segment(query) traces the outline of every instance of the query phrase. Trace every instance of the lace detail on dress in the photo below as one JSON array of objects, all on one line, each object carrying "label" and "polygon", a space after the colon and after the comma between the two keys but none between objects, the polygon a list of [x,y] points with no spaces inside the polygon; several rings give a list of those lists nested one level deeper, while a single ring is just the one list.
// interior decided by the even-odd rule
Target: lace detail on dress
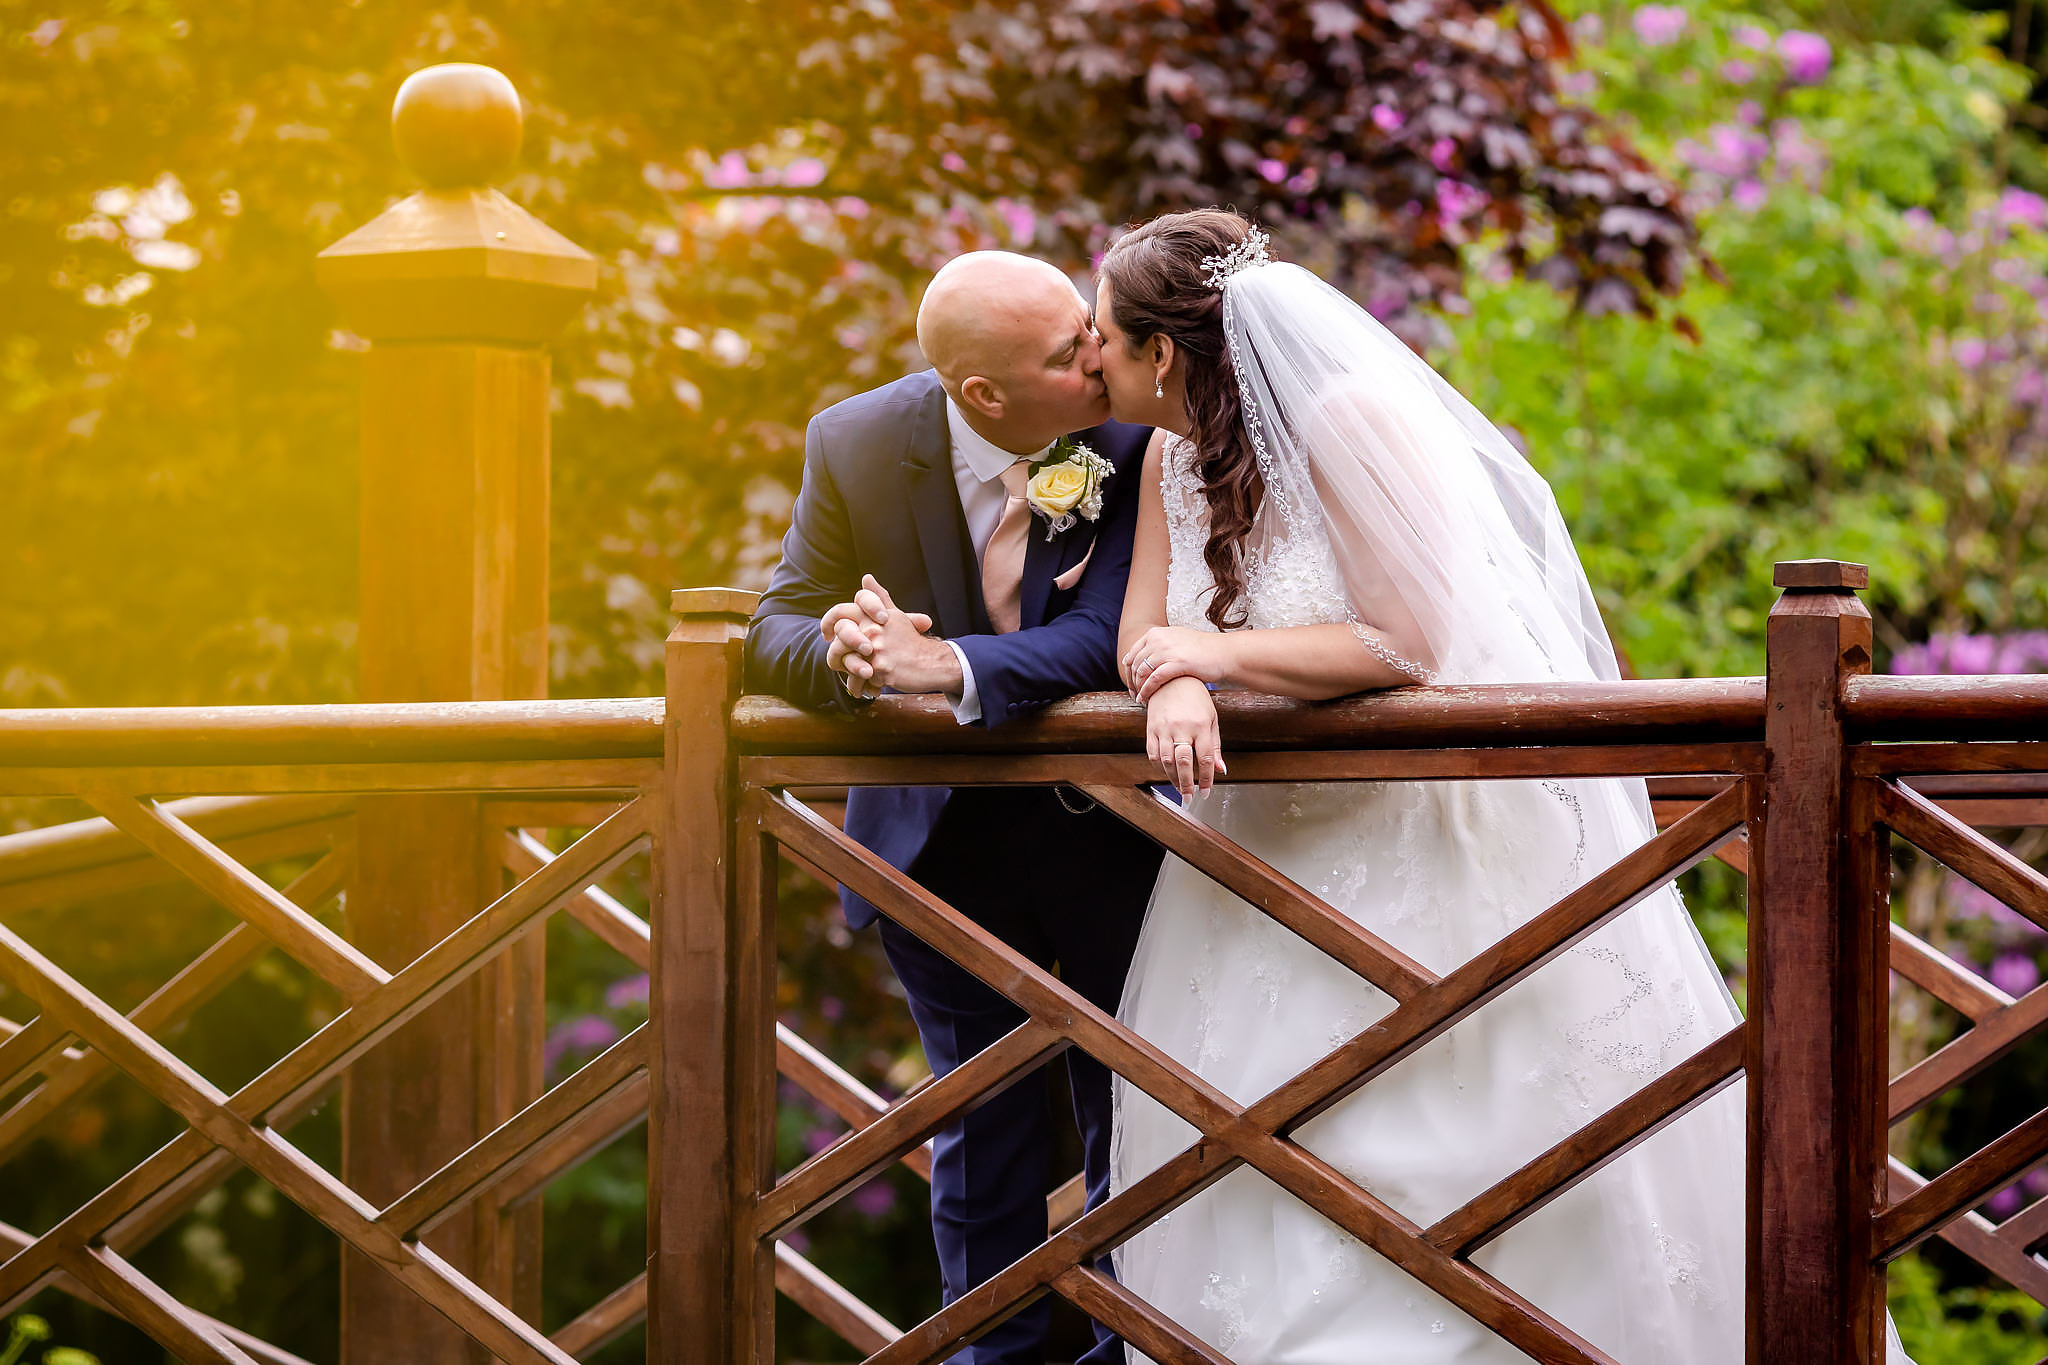
[{"label": "lace detail on dress", "polygon": [[[1370,652],[1388,667],[1421,682],[1435,682],[1436,673],[1401,655],[1354,615],[1326,535],[1299,526],[1276,487],[1267,494],[1289,534],[1274,539],[1264,552],[1246,549],[1243,604],[1246,626],[1257,630],[1345,622]],[[1172,438],[1162,451],[1161,490],[1169,543],[1166,613],[1168,625],[1214,631],[1204,612],[1216,588],[1203,556],[1210,528],[1203,483],[1194,467],[1196,448],[1184,438]]]}]

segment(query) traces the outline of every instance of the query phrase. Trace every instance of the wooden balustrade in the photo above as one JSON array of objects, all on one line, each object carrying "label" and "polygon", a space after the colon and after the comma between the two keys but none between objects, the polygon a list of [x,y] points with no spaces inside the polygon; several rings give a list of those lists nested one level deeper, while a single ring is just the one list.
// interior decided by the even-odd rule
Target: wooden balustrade
[{"label": "wooden balustrade", "polygon": [[[1183,818],[1149,794],[1139,709],[1121,696],[1078,697],[993,732],[962,728],[928,699],[889,698],[855,718],[820,717],[737,692],[745,593],[678,593],[667,698],[110,712],[0,711],[0,794],[79,796],[101,818],[0,838],[0,976],[34,1011],[0,1028],[0,1164],[107,1078],[124,1073],[180,1115],[187,1132],[39,1236],[0,1226],[0,1311],[53,1287],[127,1317],[185,1360],[291,1362],[293,1356],[170,1300],[127,1257],[238,1168],[256,1170],[408,1295],[500,1361],[583,1358],[645,1317],[649,1360],[770,1361],[778,1291],[878,1362],[935,1361],[1034,1298],[1058,1294],[1160,1359],[1221,1360],[1092,1266],[1095,1256],[1235,1168],[1250,1165],[1537,1360],[1604,1363],[1605,1354],[1472,1262],[1487,1242],[1745,1074],[1750,1092],[1751,1362],[1877,1360],[1884,1263],[1933,1235],[2048,1303],[2048,1201],[1996,1225],[1971,1209],[2048,1152],[2048,1110],[1929,1180],[1884,1155],[1886,1128],[1982,1072],[2048,1020],[2048,986],[2012,999],[1888,919],[1890,843],[1901,839],[2048,929],[2048,879],[1976,831],[1979,825],[2048,824],[2048,681],[1865,678],[1868,645],[1849,567],[1797,565],[1774,617],[1767,679],[1420,689],[1313,705],[1246,696],[1220,697],[1234,782],[1649,776],[1662,832],[1466,964],[1435,974],[1230,841]],[[1250,1105],[1223,1096],[842,833],[820,791],[905,782],[1071,784],[1387,994],[1396,1008],[1377,1026]],[[1750,876],[1750,1017],[1737,1028],[1429,1227],[1417,1226],[1292,1141],[1291,1133],[1697,862],[1717,855]],[[1073,1046],[1087,1050],[1190,1121],[1198,1137],[1181,1157],[1082,1217],[1072,1187],[1056,1196],[1045,1245],[927,1321],[898,1327],[845,1290],[784,1240],[808,1219],[899,1162],[928,1176],[928,1139],[955,1116]],[[307,1159],[287,1135],[371,1050],[514,950],[559,911],[651,976],[649,1023],[375,1201]],[[773,943],[781,858],[849,885],[1019,1004],[1028,1022],[959,1069],[890,1103],[775,1018]],[[646,1120],[650,1148],[649,1269],[552,1333],[422,1239],[480,1209],[501,1220],[531,1206],[548,1181]],[[510,888],[406,962],[362,956],[318,914],[351,879],[358,804],[394,793],[462,794],[474,803]],[[18,910],[172,881],[191,882],[241,922],[124,1016],[11,927]],[[293,957],[342,999],[340,1016],[233,1094],[221,1092],[163,1045],[184,1019],[271,950]],[[1964,1031],[1896,1078],[1883,1075],[1888,971],[1957,1011]],[[778,1075],[813,1097],[852,1131],[792,1171],[777,1173],[770,1145]],[[602,884],[637,849],[652,852],[646,919]],[[545,829],[588,831],[561,849],[542,841]],[[257,873],[280,862],[301,870],[278,886]]]}]

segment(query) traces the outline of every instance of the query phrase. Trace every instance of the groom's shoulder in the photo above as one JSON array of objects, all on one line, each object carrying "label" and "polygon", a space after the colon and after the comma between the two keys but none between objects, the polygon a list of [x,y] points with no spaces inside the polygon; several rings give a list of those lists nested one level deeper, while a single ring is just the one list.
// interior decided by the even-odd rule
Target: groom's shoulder
[{"label": "groom's shoulder", "polygon": [[927,369],[844,399],[823,410],[812,419],[812,426],[831,432],[888,426],[914,419],[942,388],[935,372]]}]

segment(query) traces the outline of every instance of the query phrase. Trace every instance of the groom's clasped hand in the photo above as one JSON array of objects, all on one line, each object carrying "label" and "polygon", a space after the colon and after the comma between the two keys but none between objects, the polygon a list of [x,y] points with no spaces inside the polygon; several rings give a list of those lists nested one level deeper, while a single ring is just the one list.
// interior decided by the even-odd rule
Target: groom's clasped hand
[{"label": "groom's clasped hand", "polygon": [[851,697],[875,697],[885,688],[907,693],[952,691],[960,685],[957,656],[932,634],[933,621],[927,614],[899,609],[885,587],[871,574],[864,574],[861,589],[852,600],[832,606],[821,618],[820,627],[827,644],[827,665],[839,675]]}]

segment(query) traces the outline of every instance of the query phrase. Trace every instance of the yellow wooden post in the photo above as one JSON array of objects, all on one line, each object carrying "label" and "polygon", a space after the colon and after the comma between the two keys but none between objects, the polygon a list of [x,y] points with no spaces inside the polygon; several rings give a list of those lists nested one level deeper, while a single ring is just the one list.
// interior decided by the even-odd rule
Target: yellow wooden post
[{"label": "yellow wooden post", "polygon": [[[534,698],[546,695],[550,361],[543,348],[595,286],[595,260],[488,185],[517,158],[523,120],[516,90],[491,68],[453,63],[417,72],[399,89],[392,116],[399,156],[428,186],[321,253],[317,272],[350,328],[371,342],[363,368],[359,641],[361,696],[370,701]],[[542,945],[536,936],[354,1067],[344,1094],[344,1178],[373,1203],[387,1204],[541,1091]],[[366,799],[359,810],[359,872],[347,898],[350,935],[366,952],[394,971],[452,930],[499,891],[498,831],[484,829],[475,797],[431,796]],[[488,1359],[369,1260],[346,1254],[342,1288],[342,1360],[348,1365]],[[427,1241],[493,1295],[532,1317],[539,1310],[539,1205],[504,1215],[486,1199],[473,1217],[453,1219]]]}]

